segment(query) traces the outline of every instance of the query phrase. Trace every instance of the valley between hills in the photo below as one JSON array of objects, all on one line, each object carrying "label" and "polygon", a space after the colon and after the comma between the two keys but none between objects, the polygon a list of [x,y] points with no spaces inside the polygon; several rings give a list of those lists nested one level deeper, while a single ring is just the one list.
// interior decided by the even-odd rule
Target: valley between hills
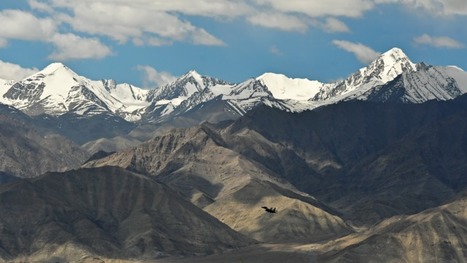
[{"label": "valley between hills", "polygon": [[[42,71],[21,81],[1,81],[0,89],[0,262],[360,262],[467,262],[467,79],[467,73],[457,67],[444,67],[412,63],[402,50],[395,48],[383,54],[374,62],[341,81],[334,83],[290,79],[283,75],[270,73],[236,84],[189,72],[171,84],[148,91],[126,84],[117,84],[110,80],[94,81],[78,75],[61,63],[54,63]],[[272,213],[265,211],[264,207],[277,209]]]}]

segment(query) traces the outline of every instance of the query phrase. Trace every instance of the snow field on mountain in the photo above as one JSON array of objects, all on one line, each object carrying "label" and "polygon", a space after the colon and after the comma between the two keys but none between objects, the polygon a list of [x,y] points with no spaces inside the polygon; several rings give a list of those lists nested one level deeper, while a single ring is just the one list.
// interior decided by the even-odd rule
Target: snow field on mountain
[{"label": "snow field on mountain", "polygon": [[[402,102],[419,103],[434,99],[443,100],[451,99],[467,92],[467,73],[461,69],[454,66],[444,67],[435,67],[412,63],[400,48],[394,48],[382,54],[366,67],[360,69],[343,80],[330,83],[324,83],[303,78],[290,78],[282,74],[266,73],[256,78],[247,80],[241,83],[233,84],[217,79],[201,75],[193,69],[170,84],[150,90],[142,89],[129,84],[118,84],[113,80],[104,80],[96,81],[80,76],[61,63],[53,63],[37,73],[19,82],[0,80],[0,102],[36,114],[60,115],[69,112],[81,115],[93,115],[105,113],[117,115],[129,121],[138,121],[144,118],[151,120],[166,119],[175,114],[183,114],[218,97],[242,115],[260,104],[266,105],[288,111],[299,112],[312,109],[319,106],[336,103],[345,100],[367,100],[369,96],[375,97],[375,93],[384,92],[382,99],[393,93],[386,90],[404,87]],[[398,75],[402,78],[402,84],[397,84],[393,81],[399,81]],[[15,90],[9,90],[14,86]]]},{"label": "snow field on mountain", "polygon": [[447,74],[456,80],[457,83],[459,88],[466,93],[467,93],[467,72],[464,71],[460,68],[456,66],[449,66],[445,68]]},{"label": "snow field on mountain", "polygon": [[280,99],[285,100],[289,99],[301,101],[302,100],[307,100],[317,94],[324,84],[318,81],[298,78],[289,78],[282,74],[269,73],[265,73],[256,79],[260,81],[266,86],[276,99]]}]

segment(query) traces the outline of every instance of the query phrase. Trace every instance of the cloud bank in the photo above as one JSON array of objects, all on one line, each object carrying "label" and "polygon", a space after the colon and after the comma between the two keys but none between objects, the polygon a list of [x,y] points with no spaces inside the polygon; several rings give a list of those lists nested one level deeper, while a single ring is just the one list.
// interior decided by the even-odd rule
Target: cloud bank
[{"label": "cloud bank", "polygon": [[[194,45],[225,47],[229,44],[201,25],[197,25],[195,17],[207,18],[219,23],[228,23],[232,21],[242,21],[250,25],[275,30],[304,33],[311,28],[316,28],[328,33],[344,33],[352,31],[344,20],[361,18],[368,12],[382,5],[402,5],[415,12],[422,11],[434,16],[467,16],[467,6],[464,0],[338,0],[317,1],[299,0],[190,0],[135,0],[131,1],[123,0],[28,0],[30,10],[0,10],[0,19],[2,26],[0,30],[0,48],[7,47],[10,40],[37,41],[47,43],[54,48],[48,58],[57,60],[98,59],[113,55],[112,46],[130,43],[137,46],[157,46],[172,45],[176,43],[186,43]],[[446,37],[432,37],[428,35],[423,35],[414,39],[414,43],[437,47],[456,48],[464,45]],[[356,55],[362,61],[366,61],[365,55]],[[363,49],[354,47],[352,52],[358,54],[356,50]],[[340,44],[335,45],[343,48],[348,46]]]},{"label": "cloud bank", "polygon": [[11,63],[0,60],[0,78],[6,80],[13,80],[18,81],[38,72],[39,70],[36,68],[24,68],[16,64]]},{"label": "cloud bank", "polygon": [[169,84],[175,81],[178,77],[174,76],[168,72],[163,71],[159,71],[150,66],[146,65],[138,65],[136,69],[143,73],[143,83],[146,88],[151,88],[165,86],[163,85]]},{"label": "cloud bank", "polygon": [[434,37],[427,34],[423,34],[414,38],[413,40],[416,45],[425,45],[432,46],[437,48],[441,48],[456,49],[463,48],[466,46],[465,45],[458,41],[448,37],[442,36],[438,37]]},{"label": "cloud bank", "polygon": [[333,44],[342,49],[355,55],[356,58],[361,62],[365,64],[367,64],[375,60],[380,54],[380,53],[372,49],[371,48],[360,43],[356,43],[342,40],[333,40]]}]

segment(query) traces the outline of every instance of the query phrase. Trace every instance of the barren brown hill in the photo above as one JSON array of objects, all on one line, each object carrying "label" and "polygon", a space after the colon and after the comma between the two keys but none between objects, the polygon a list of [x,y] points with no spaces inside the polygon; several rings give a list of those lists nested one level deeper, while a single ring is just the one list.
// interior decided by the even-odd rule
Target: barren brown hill
[{"label": "barren brown hill", "polygon": [[[292,243],[300,242],[307,243],[331,239],[348,234],[353,232],[353,229],[346,224],[341,218],[331,212],[324,210],[314,198],[279,187],[269,182],[252,181],[235,192],[229,195],[221,197],[204,209],[206,211],[239,232],[260,241],[272,243]],[[268,213],[261,206],[272,207],[278,210],[274,213]]]},{"label": "barren brown hill", "polygon": [[322,263],[367,262],[427,263],[448,262],[466,262],[467,254],[467,200],[464,196],[445,205],[427,210],[420,213],[408,216],[398,216],[387,219],[368,229],[332,241],[307,244],[261,244],[221,254],[199,257],[181,258],[171,258],[163,259],[158,263],[182,263],[186,262],[195,263],[238,262],[293,262],[299,263],[318,262]]},{"label": "barren brown hill", "polygon": [[[229,149],[221,134],[210,125],[205,124],[198,127],[187,129],[176,129],[131,149],[108,156],[102,159],[89,162],[85,166],[105,166],[112,165],[121,167],[151,176],[178,191],[188,199],[234,229],[259,241],[272,242],[286,242],[313,241],[342,236],[353,231],[343,220],[339,218],[338,213],[312,197],[298,190],[269,169],[265,168],[261,163],[251,161],[241,154],[233,150]],[[277,206],[280,212],[272,215],[266,213],[261,206]]]},{"label": "barren brown hill", "polygon": [[21,181],[4,185],[0,189],[0,260],[30,260],[35,262],[55,258],[55,262],[64,260],[75,261],[87,256],[92,256],[115,259],[130,259],[147,260],[169,255],[185,255],[217,253],[223,250],[241,247],[254,242],[234,231],[216,219],[190,203],[168,188],[147,177],[118,168],[105,167],[94,169],[83,169],[62,173],[50,173],[35,179]]},{"label": "barren brown hill", "polygon": [[[462,216],[452,216],[446,207],[462,206],[463,201],[455,201],[467,186],[467,96],[446,102],[433,101],[418,105],[384,104],[368,102],[345,102],[302,113],[288,113],[263,106],[234,122],[214,125],[206,124],[194,128],[173,130],[137,147],[88,163],[89,166],[115,165],[149,175],[182,193],[186,198],[238,231],[263,242],[290,243],[284,255],[296,249],[290,242],[310,243],[307,254],[327,262],[364,261],[365,256],[377,262],[400,258],[407,261],[444,260],[452,253],[454,262],[460,262],[466,246],[464,239],[457,237],[463,235],[467,225]],[[434,246],[443,247],[425,257],[419,256],[432,246],[426,240],[439,240]],[[266,214],[260,206],[277,207],[278,213]],[[353,231],[351,224],[358,231],[334,242],[330,241]],[[411,246],[415,246],[416,256],[410,255]],[[370,255],[371,251],[378,249],[383,252]],[[428,237],[419,237],[423,232],[430,233]],[[445,233],[456,237],[446,239]],[[435,227],[444,225],[443,232]],[[351,245],[332,245],[341,242]]]},{"label": "barren brown hill", "polygon": [[415,215],[405,216],[397,216],[386,220],[368,230],[314,247],[314,250],[320,254],[319,260],[323,262],[405,262],[409,263],[436,262],[465,262],[467,258],[467,200],[465,196],[457,200],[445,205],[424,211]]},{"label": "barren brown hill", "polygon": [[412,214],[443,204],[467,187],[467,108],[467,96],[462,96],[452,101],[444,102],[433,101],[418,105],[388,104],[352,101],[329,106],[303,113],[289,113],[264,107],[252,112],[222,130],[224,141],[229,142],[229,148],[241,153],[245,158],[261,164],[302,191],[314,196],[342,213],[344,218],[352,221],[356,224],[371,225],[391,216],[402,214]]},{"label": "barren brown hill", "polygon": [[0,104],[0,172],[19,177],[32,177],[37,176],[49,171],[62,171],[77,168],[88,158],[89,154],[71,141],[57,134],[47,132],[36,126],[31,118],[19,111]]}]

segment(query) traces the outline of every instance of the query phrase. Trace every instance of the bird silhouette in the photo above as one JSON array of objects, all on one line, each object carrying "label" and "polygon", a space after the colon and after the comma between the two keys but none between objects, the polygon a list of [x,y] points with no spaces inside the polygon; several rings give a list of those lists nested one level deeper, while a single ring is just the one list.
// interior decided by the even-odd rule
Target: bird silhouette
[{"label": "bird silhouette", "polygon": [[266,212],[272,213],[276,213],[277,212],[276,208],[271,208],[273,207],[269,208],[265,206],[261,207],[264,209],[265,209]]}]

